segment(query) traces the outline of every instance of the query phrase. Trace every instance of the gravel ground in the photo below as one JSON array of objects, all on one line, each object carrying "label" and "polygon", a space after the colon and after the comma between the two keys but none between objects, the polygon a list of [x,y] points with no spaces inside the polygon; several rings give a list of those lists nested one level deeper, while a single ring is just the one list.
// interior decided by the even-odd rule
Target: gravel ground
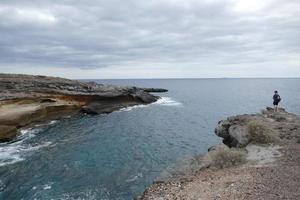
[{"label": "gravel ground", "polygon": [[259,166],[248,163],[237,167],[219,170],[213,170],[211,169],[203,170],[197,173],[192,180],[186,181],[176,181],[160,183],[156,183],[146,190],[142,198],[140,199],[147,200],[202,200],[210,199],[215,200],[219,199],[226,200],[238,199],[251,200],[262,200],[291,199],[295,200],[300,199],[300,145],[297,144],[284,146],[280,149],[282,156],[270,165],[264,166]]}]

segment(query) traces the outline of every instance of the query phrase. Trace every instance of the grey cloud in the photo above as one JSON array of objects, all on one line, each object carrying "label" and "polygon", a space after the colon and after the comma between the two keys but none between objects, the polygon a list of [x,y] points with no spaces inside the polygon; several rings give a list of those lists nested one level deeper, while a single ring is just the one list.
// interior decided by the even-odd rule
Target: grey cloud
[{"label": "grey cloud", "polygon": [[[252,64],[268,62],[276,62],[278,58],[284,59],[290,55],[300,55],[300,16],[299,12],[300,3],[295,0],[287,2],[283,0],[275,0],[263,10],[255,13],[240,12],[233,12],[232,7],[233,1],[225,0],[206,1],[178,0],[145,1],[131,0],[124,1],[118,0],[103,1],[43,0],[26,1],[18,0],[5,0],[0,2],[0,66],[7,65],[23,64],[41,67],[73,67],[88,69],[116,66],[126,66],[141,63],[148,65],[162,63],[169,65],[171,71],[173,63],[180,63],[189,67],[189,63],[198,63],[197,67],[191,64],[190,68],[200,68],[208,65],[222,68],[229,64]],[[6,16],[9,12],[13,16]]]}]

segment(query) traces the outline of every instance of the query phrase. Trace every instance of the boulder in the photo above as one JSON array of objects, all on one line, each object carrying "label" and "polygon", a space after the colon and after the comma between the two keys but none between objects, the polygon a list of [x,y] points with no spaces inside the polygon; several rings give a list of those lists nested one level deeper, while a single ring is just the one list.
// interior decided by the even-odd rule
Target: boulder
[{"label": "boulder", "polygon": [[250,138],[247,126],[236,125],[232,125],[228,130],[229,135],[232,141],[231,146],[240,147],[246,146],[250,142]]},{"label": "boulder", "polygon": [[223,121],[219,121],[217,127],[215,129],[215,134],[220,137],[225,138],[229,137],[229,133],[228,130],[231,125],[230,121],[226,120],[221,120]]},{"label": "boulder", "polygon": [[241,147],[247,145],[249,142],[249,135],[247,127],[248,122],[255,118],[255,116],[253,115],[239,115],[235,116],[229,117],[225,120],[220,121],[215,129],[215,134],[218,136],[223,138],[223,143],[229,146],[230,147]]}]

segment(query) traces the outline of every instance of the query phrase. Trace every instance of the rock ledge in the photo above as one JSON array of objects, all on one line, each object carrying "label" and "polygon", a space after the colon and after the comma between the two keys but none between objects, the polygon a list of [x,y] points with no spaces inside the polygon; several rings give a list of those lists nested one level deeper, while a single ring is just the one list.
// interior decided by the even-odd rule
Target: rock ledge
[{"label": "rock ledge", "polygon": [[117,86],[100,84],[93,82],[83,82],[56,77],[10,74],[0,74],[0,142],[4,142],[12,140],[16,135],[19,128],[36,123],[71,115],[78,113],[98,114],[105,113],[110,113],[125,107],[141,104],[148,104],[156,101],[159,97],[151,94],[148,92],[164,92],[168,90],[157,88],[121,87]]}]

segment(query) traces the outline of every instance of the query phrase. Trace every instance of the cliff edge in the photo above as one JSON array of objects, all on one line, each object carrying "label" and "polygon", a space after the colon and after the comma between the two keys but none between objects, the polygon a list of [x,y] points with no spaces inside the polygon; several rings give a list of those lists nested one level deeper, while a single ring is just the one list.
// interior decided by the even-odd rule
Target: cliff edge
[{"label": "cliff edge", "polygon": [[215,130],[216,135],[223,138],[223,144],[211,147],[206,155],[193,158],[198,164],[198,168],[191,173],[187,173],[170,180],[164,181],[155,181],[138,199],[147,200],[162,199],[166,200],[183,199],[187,200],[204,199],[206,200],[215,199],[229,200],[234,199],[262,199],[266,200],[283,199],[300,199],[300,193],[300,117],[294,114],[286,112],[282,107],[278,113],[268,107],[260,113],[248,115],[249,114],[233,116],[219,122]]}]

